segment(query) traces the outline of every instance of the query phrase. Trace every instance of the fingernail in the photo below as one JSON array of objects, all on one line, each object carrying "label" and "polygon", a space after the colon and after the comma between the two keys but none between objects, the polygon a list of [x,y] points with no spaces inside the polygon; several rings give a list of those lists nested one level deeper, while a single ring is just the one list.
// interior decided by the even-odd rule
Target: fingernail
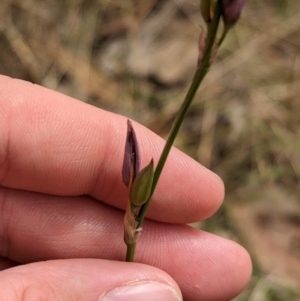
[{"label": "fingernail", "polygon": [[142,301],[140,300],[147,301],[181,301],[182,299],[180,295],[176,291],[170,287],[161,283],[155,282],[147,282],[143,283],[133,284],[118,287],[112,290],[107,293],[102,297],[101,297],[99,301]]}]

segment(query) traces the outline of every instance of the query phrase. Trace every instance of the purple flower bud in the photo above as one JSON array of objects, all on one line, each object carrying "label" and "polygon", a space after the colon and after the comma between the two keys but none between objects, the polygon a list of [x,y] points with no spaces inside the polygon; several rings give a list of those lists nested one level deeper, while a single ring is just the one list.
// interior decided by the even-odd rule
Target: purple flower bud
[{"label": "purple flower bud", "polygon": [[133,181],[137,175],[139,171],[140,167],[140,156],[137,138],[131,122],[130,120],[127,120],[127,135],[125,144],[125,148],[123,164],[122,173],[122,178],[124,183],[127,187],[132,184]]},{"label": "purple flower bud", "polygon": [[240,16],[244,5],[246,1],[247,0],[223,0],[223,11],[222,16],[223,14],[223,19],[225,27],[229,28],[233,26],[238,20]]}]

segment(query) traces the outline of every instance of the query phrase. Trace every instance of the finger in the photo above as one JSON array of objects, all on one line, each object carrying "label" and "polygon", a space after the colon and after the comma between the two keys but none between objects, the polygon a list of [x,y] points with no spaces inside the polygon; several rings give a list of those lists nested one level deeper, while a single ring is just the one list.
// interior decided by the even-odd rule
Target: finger
[{"label": "finger", "polygon": [[29,300],[61,301],[76,300],[95,301],[93,300],[106,301],[138,301],[142,300],[149,301],[178,301],[182,300],[179,289],[174,280],[165,273],[153,267],[135,263],[116,262],[96,259],[75,259],[71,260],[62,260],[43,262],[20,266],[0,272],[0,287],[1,295],[0,300],[14,300],[18,301]]},{"label": "finger", "polygon": [[[87,197],[53,197],[26,192],[6,190],[5,200],[0,197],[1,219],[0,237],[4,240],[0,241],[0,254],[22,263],[44,260],[63,258],[102,258],[114,260],[124,260],[126,250],[123,241],[123,212]],[[158,222],[146,221],[143,227],[144,229],[138,243],[136,257],[137,261],[155,266],[165,271],[174,278],[182,290],[185,300],[229,300],[239,293],[245,286],[251,274],[251,264],[248,253],[241,247],[234,243],[211,234],[183,225],[162,224]]]},{"label": "finger", "polygon": [[[127,191],[121,180],[121,172],[126,132],[126,121],[124,117],[103,111],[56,92],[22,81],[0,76],[0,185],[7,187],[60,195],[75,195],[88,194],[118,208],[126,208]],[[181,223],[193,222],[207,217],[214,213],[222,201],[224,190],[221,180],[211,172],[181,152],[174,148],[168,159],[147,217],[161,221]],[[142,166],[149,162],[151,157],[157,162],[164,143],[162,139],[141,125],[134,123],[142,154]]]}]

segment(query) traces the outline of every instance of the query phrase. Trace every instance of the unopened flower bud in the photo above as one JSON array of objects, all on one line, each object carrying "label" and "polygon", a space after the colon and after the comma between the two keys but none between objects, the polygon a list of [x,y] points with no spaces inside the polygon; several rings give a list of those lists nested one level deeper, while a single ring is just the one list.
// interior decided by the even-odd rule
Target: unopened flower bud
[{"label": "unopened flower bud", "polygon": [[151,192],[151,190],[153,179],[154,172],[153,168],[154,164],[152,159],[148,165],[139,172],[132,185],[130,190],[129,195],[130,204],[134,206],[135,207],[141,207],[147,200]]},{"label": "unopened flower bud", "polygon": [[125,151],[124,155],[122,173],[122,177],[124,184],[128,187],[129,187],[136,177],[139,171],[140,167],[140,156],[137,138],[134,130],[130,120],[127,120],[127,135],[125,145]]},{"label": "unopened flower bud", "polygon": [[225,27],[225,28],[229,29],[230,28],[237,22],[240,17],[243,7],[246,1],[247,0],[223,0],[223,10],[222,14]]}]

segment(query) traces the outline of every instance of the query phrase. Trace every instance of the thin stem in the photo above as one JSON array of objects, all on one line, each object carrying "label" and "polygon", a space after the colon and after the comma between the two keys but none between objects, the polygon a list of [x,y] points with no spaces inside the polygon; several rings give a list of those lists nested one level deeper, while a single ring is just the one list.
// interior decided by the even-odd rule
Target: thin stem
[{"label": "thin stem", "polygon": [[211,24],[207,39],[207,43],[202,62],[202,64],[199,69],[197,69],[195,73],[191,84],[183,103],[182,104],[177,115],[161,155],[154,173],[154,177],[152,186],[151,193],[147,201],[142,207],[139,214],[138,219],[138,223],[137,228],[141,227],[152,196],[155,190],[157,184],[165,163],[174,141],[177,135],[184,118],[197,91],[199,86],[205,77],[209,69],[210,65],[211,54],[213,49],[219,25],[221,15],[222,7],[222,0],[219,0],[216,7],[215,16]]},{"label": "thin stem", "polygon": [[218,42],[218,47],[220,47],[227,35],[229,31],[229,29],[228,28],[224,28],[223,32]]},{"label": "thin stem", "polygon": [[129,244],[127,244],[126,258],[126,262],[132,262],[134,261],[134,257],[136,245],[136,241],[135,243]]},{"label": "thin stem", "polygon": [[[163,150],[154,173],[153,183],[151,188],[151,192],[149,197],[146,203],[142,206],[137,218],[138,223],[136,228],[140,228],[142,224],[144,219],[152,197],[158,182],[160,176],[174,141],[177,135],[186,114],[198,89],[199,86],[205,77],[209,69],[211,61],[211,56],[215,42],[219,25],[222,9],[222,4],[223,0],[218,0],[215,11],[214,17],[208,31],[207,38],[206,48],[205,48],[201,66],[197,69],[194,75],[193,79],[186,96],[179,110],[170,132],[170,133]],[[126,261],[134,261],[134,256],[135,246],[127,245]]]}]

